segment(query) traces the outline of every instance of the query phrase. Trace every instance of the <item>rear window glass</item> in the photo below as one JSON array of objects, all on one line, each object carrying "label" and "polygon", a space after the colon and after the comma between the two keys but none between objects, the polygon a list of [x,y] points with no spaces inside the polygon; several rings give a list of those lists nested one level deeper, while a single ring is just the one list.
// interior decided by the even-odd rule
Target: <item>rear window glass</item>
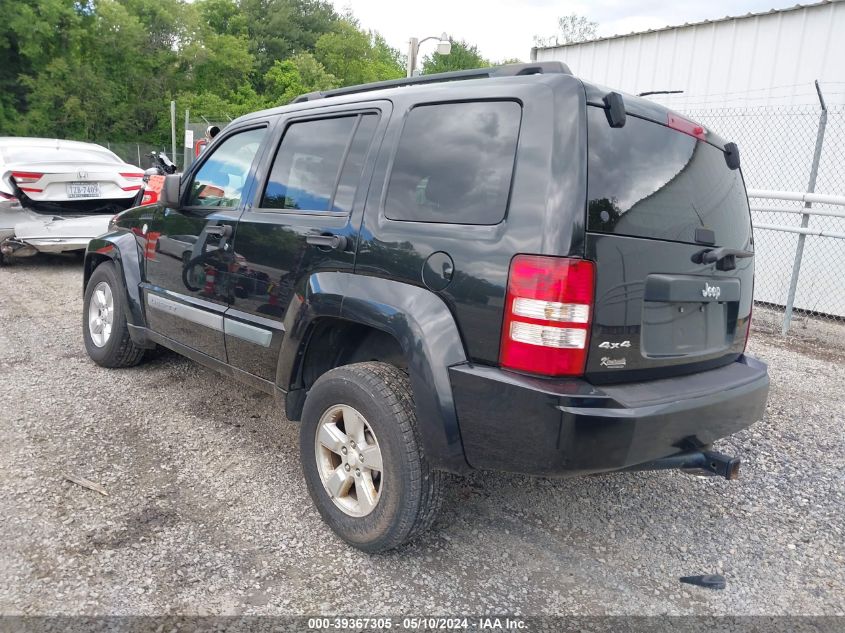
[{"label": "rear window glass", "polygon": [[521,106],[514,101],[435,104],[416,107],[410,112],[404,126],[392,170],[385,205],[385,216],[392,220],[468,224],[496,224],[504,219],[509,194],[521,118]]},{"label": "rear window glass", "polygon": [[717,245],[738,248],[747,246],[750,236],[750,215],[740,171],[728,169],[722,151],[705,142],[653,122],[629,116],[624,127],[611,129],[601,108],[589,107],[588,231],[608,233],[694,243],[696,227],[714,230]]}]

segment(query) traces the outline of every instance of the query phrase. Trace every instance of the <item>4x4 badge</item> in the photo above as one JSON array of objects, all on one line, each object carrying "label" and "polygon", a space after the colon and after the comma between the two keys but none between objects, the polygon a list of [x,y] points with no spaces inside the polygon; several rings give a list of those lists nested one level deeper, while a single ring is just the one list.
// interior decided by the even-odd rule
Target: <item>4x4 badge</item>
[{"label": "4x4 badge", "polygon": [[702,291],[702,297],[710,297],[718,299],[721,293],[721,290],[719,286],[710,286],[709,283],[705,282],[705,287]]},{"label": "4x4 badge", "polygon": [[598,347],[604,349],[628,348],[632,346],[629,340],[623,340],[625,341],[618,342],[604,341],[598,344]]}]

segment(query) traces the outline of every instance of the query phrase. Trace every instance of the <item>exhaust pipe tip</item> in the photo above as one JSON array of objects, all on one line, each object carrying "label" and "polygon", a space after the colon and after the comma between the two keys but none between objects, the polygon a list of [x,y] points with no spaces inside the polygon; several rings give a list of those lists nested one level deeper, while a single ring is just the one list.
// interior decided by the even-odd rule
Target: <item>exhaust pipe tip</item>
[{"label": "exhaust pipe tip", "polygon": [[738,480],[740,476],[740,471],[741,461],[738,457],[729,462],[725,476],[729,480]]}]

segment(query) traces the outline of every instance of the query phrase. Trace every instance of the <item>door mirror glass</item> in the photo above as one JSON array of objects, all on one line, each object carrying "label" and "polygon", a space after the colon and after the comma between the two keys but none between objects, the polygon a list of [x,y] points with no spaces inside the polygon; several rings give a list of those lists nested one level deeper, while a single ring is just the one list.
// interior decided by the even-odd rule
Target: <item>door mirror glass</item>
[{"label": "door mirror glass", "polygon": [[161,200],[164,205],[168,207],[177,207],[179,202],[181,179],[181,174],[169,174],[164,176],[164,183],[161,192]]}]

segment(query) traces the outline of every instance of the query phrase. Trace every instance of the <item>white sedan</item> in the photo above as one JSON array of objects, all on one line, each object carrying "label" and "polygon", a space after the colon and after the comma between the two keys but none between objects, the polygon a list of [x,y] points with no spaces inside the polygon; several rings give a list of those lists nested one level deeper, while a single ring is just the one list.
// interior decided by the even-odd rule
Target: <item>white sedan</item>
[{"label": "white sedan", "polygon": [[139,203],[143,189],[143,170],[121,160],[118,156],[102,146],[82,142],[35,138],[0,137],[0,255],[26,256],[39,251],[56,252],[84,249],[90,239],[106,231],[110,217]]}]

